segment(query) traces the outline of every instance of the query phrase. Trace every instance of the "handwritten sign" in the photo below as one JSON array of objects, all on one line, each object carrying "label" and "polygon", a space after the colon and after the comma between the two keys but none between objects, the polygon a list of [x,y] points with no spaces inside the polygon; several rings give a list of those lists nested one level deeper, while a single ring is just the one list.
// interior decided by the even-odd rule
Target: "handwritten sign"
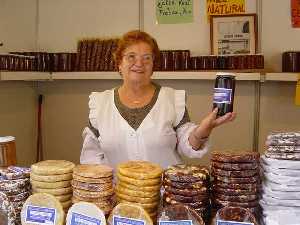
[{"label": "handwritten sign", "polygon": [[291,13],[292,27],[296,28],[300,28],[300,0],[291,0]]},{"label": "handwritten sign", "polygon": [[207,7],[206,12],[207,10],[207,16],[209,17],[212,15],[225,15],[240,14],[244,14],[245,12],[245,0],[207,0]]},{"label": "handwritten sign", "polygon": [[188,23],[193,22],[193,0],[156,0],[156,13],[157,23],[160,24],[169,24],[184,23]]}]

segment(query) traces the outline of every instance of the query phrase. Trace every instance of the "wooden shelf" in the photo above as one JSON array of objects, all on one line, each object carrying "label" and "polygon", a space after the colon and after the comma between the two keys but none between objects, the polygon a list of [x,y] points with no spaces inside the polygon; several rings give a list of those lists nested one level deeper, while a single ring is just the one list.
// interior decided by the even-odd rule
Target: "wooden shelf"
[{"label": "wooden shelf", "polygon": [[17,72],[11,72],[1,71],[0,74],[0,80],[7,81],[31,81],[35,80],[38,81],[42,81],[42,80],[46,81],[51,79],[50,73],[44,72],[25,72],[21,71]]},{"label": "wooden shelf", "polygon": [[265,80],[268,81],[284,81],[297,82],[300,77],[300,73],[287,73],[284,72],[280,73],[266,73],[265,76]]},{"label": "wooden shelf", "polygon": [[[121,76],[116,72],[109,72],[111,71],[103,72],[56,72],[52,73],[46,72],[10,72],[2,71],[0,74],[0,80],[10,80],[14,81],[18,80],[31,81],[37,80],[36,81],[62,80],[120,80]],[[170,71],[160,71],[153,73],[153,79],[162,80],[215,80],[217,71]],[[236,72],[236,80],[253,81],[261,81],[261,76],[259,72],[253,73],[240,72]]]},{"label": "wooden shelf", "polygon": [[[164,72],[158,71],[160,72],[154,72],[153,75],[153,79],[176,80],[214,80],[216,77],[216,72],[208,72],[186,71],[168,71]],[[53,80],[70,79],[117,79],[121,79],[120,75],[116,72],[55,72],[57,73],[52,73],[51,77]],[[235,73],[237,74],[236,79],[239,80],[260,80],[260,73]]]}]

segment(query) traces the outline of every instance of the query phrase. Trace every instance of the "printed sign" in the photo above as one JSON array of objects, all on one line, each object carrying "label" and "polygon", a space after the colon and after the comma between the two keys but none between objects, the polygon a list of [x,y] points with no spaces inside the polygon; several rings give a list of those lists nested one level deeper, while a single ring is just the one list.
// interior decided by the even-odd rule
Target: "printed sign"
[{"label": "printed sign", "polygon": [[159,225],[193,225],[192,220],[177,220],[175,221],[159,221]]},{"label": "printed sign", "polygon": [[231,103],[232,89],[220,88],[214,88],[214,92],[213,103],[225,103],[229,104]]},{"label": "printed sign", "polygon": [[254,223],[244,222],[239,222],[229,221],[217,220],[217,225],[254,225]]},{"label": "printed sign", "polygon": [[157,23],[160,24],[168,24],[185,23],[189,23],[193,22],[193,0],[156,0],[156,13]]},{"label": "printed sign", "polygon": [[49,225],[53,225],[55,224],[56,216],[56,209],[54,208],[49,208],[36,206],[28,205],[26,209],[26,211],[25,222],[30,223],[42,225],[46,224]]},{"label": "printed sign", "polygon": [[71,220],[70,224],[73,225],[101,225],[101,220],[100,220],[96,218],[91,217],[77,213],[73,212],[72,211]]},{"label": "printed sign", "polygon": [[300,0],[291,0],[291,13],[292,27],[296,28],[300,28]]},{"label": "printed sign", "polygon": [[207,0],[207,7],[206,12],[207,10],[207,16],[209,17],[212,15],[225,15],[240,14],[244,14],[245,12],[245,0]]},{"label": "printed sign", "polygon": [[145,221],[141,220],[134,219],[130,218],[115,216],[113,216],[113,225],[145,225]]}]

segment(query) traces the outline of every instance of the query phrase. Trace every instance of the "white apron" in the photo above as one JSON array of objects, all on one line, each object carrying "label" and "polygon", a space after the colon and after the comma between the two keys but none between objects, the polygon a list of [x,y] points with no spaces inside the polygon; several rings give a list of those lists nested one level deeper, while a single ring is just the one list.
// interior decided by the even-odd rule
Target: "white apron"
[{"label": "white apron", "polygon": [[165,168],[169,165],[175,164],[181,161],[176,149],[177,141],[176,133],[173,128],[180,122],[183,117],[185,110],[185,91],[181,90],[175,90],[171,88],[161,87],[156,103],[137,129],[135,131],[120,114],[114,103],[114,90],[108,90],[104,92],[95,92],[90,95],[90,113],[89,118],[93,126],[98,129],[100,135],[98,139],[100,144],[101,150],[104,154],[110,165],[114,167],[121,162],[132,160],[147,160],[158,164]]}]

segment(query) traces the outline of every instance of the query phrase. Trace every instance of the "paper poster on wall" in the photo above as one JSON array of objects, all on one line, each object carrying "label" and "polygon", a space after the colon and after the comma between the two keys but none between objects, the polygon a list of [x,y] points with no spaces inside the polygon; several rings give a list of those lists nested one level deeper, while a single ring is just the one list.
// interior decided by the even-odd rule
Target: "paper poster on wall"
[{"label": "paper poster on wall", "polygon": [[156,0],[156,12],[157,24],[172,24],[185,23],[189,23],[193,22],[193,0]]},{"label": "paper poster on wall", "polygon": [[207,14],[207,18],[210,18],[211,15],[225,15],[240,14],[244,14],[245,12],[245,0],[206,0],[206,6],[207,6],[206,10]]},{"label": "paper poster on wall", "polygon": [[300,0],[291,0],[291,13],[292,27],[296,28],[300,28]]}]

